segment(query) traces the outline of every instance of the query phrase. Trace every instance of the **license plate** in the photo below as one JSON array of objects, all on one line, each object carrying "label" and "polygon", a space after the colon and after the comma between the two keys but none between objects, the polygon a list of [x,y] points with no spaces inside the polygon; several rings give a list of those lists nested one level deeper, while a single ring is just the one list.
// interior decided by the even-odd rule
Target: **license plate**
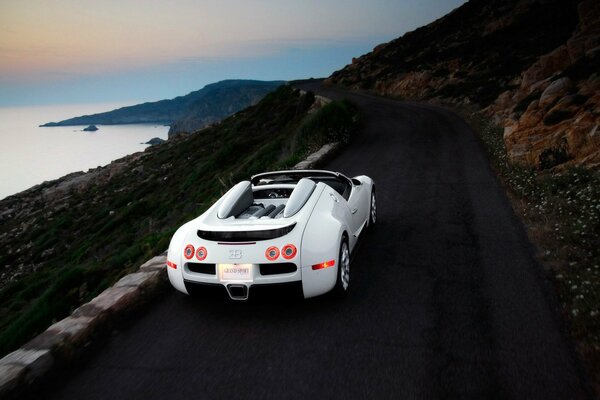
[{"label": "license plate", "polygon": [[253,279],[253,264],[218,264],[220,276],[221,281],[234,282],[251,282]]}]

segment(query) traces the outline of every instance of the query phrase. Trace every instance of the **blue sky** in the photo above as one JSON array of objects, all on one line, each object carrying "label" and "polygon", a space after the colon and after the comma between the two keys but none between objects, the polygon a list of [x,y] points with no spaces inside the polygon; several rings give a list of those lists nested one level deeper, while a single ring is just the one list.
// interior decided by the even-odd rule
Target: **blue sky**
[{"label": "blue sky", "polygon": [[377,44],[388,41],[440,17],[462,4],[463,0],[377,0],[369,1],[347,0],[230,0],[210,1],[188,0],[167,1],[155,0],[99,0],[92,2],[70,0],[30,1],[3,0],[0,5],[0,105],[66,104],[104,102],[134,102],[157,100],[182,95],[215,81],[232,78],[283,80],[327,76],[350,62],[352,58],[368,52]]}]

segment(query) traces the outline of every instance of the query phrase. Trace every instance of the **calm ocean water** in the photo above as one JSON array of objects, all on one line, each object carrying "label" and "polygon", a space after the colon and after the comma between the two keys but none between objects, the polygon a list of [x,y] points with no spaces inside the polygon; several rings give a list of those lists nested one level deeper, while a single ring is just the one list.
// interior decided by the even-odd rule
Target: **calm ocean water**
[{"label": "calm ocean water", "polygon": [[72,117],[111,110],[128,104],[87,104],[75,105],[20,107],[0,107],[0,199],[23,190],[47,180],[55,179],[72,172],[83,171],[110,163],[111,161],[132,153],[144,150],[148,146],[141,144],[154,137],[167,138],[168,127],[159,125],[142,124],[126,125],[98,126],[99,130],[95,132],[81,132],[85,126],[55,127],[41,128],[37,126],[50,121],[57,121]]}]

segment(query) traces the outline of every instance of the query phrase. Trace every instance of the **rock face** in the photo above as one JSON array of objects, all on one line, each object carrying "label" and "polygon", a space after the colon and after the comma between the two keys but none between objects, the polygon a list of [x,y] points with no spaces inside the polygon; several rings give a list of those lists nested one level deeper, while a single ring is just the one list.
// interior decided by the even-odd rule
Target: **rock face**
[{"label": "rock face", "polygon": [[518,87],[503,94],[503,100],[498,100],[487,109],[488,114],[500,116],[505,127],[504,137],[509,156],[514,163],[535,166],[542,169],[561,168],[571,165],[583,165],[593,168],[600,168],[600,135],[598,131],[600,123],[600,2],[593,0],[586,0],[578,4],[579,23],[570,38],[563,44],[540,58],[522,73],[522,78]]},{"label": "rock face", "polygon": [[151,123],[167,125],[173,124],[170,134],[180,132],[193,132],[258,102],[265,95],[285,82],[278,81],[229,80],[225,80],[216,83],[210,84],[199,90],[170,100],[164,100],[140,104],[102,113],[77,117],[58,122],[50,122],[40,126],[61,126],[99,124],[105,125],[143,123]]},{"label": "rock face", "polygon": [[561,168],[573,164],[600,168],[599,93],[600,89],[600,2],[596,0],[571,1],[563,0],[471,0],[444,17],[388,43],[377,46],[372,52],[364,55],[330,77],[328,82],[353,88],[371,90],[386,96],[422,100],[441,99],[455,103],[475,105],[491,118],[505,127],[505,141],[510,158],[513,162],[541,168]]},{"label": "rock face", "polygon": [[91,125],[87,126],[87,127],[83,129],[83,131],[90,132],[94,132],[99,130],[99,128],[98,128],[94,125]]}]

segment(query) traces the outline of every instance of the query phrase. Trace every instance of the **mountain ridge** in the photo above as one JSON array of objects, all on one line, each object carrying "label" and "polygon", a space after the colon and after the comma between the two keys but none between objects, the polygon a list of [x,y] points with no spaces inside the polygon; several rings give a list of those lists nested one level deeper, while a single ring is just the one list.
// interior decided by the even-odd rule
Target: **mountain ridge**
[{"label": "mountain ridge", "polygon": [[328,77],[328,83],[356,89],[369,90],[385,96],[418,100],[438,100],[455,104],[473,106],[505,129],[505,142],[511,163],[541,169],[564,168],[575,165],[600,168],[600,77],[600,3],[596,0],[471,0],[434,22],[374,48],[371,52],[352,60],[350,64]]},{"label": "mountain ridge", "polygon": [[137,104],[105,112],[71,118],[57,122],[49,122],[39,126],[44,127],[82,125],[106,125],[148,123],[171,125],[169,135],[193,132],[203,128],[251,105],[255,104],[265,95],[285,82],[283,81],[240,80],[230,79],[209,84],[200,89],[175,98]]}]

